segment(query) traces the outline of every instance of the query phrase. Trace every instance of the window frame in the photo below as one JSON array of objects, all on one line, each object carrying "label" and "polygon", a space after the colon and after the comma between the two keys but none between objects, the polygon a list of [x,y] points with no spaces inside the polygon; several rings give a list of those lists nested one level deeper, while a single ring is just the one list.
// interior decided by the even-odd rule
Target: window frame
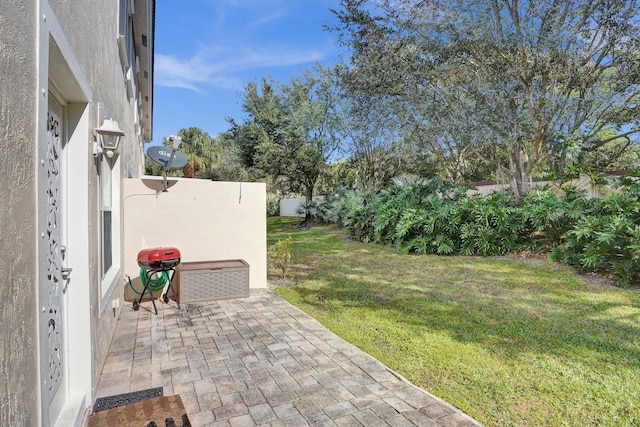
[{"label": "window frame", "polygon": [[[121,272],[122,240],[120,231],[121,219],[120,201],[121,193],[120,188],[121,182],[119,157],[110,159],[105,156],[99,156],[98,177],[98,194],[99,248],[99,264],[101,312],[103,310],[115,291]],[[110,224],[105,223],[105,212],[109,212]],[[110,261],[110,266],[104,261]]]}]

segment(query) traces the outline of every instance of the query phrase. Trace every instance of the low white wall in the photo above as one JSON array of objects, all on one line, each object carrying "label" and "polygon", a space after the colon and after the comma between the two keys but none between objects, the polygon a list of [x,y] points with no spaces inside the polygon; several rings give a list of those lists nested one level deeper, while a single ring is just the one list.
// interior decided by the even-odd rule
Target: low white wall
[{"label": "low white wall", "polygon": [[302,197],[295,198],[283,199],[280,202],[280,216],[288,217],[295,216],[304,216],[297,212],[298,207],[304,203],[306,199]]},{"label": "low white wall", "polygon": [[[297,198],[292,198],[282,199],[280,202],[280,216],[287,217],[304,217],[304,215],[297,212],[298,208],[305,203],[306,199],[305,197],[299,197]],[[319,201],[324,199],[324,196],[315,196],[312,201]]]},{"label": "low white wall", "polygon": [[[612,189],[605,185],[594,185],[589,177],[580,174],[579,178],[569,181],[566,185],[574,186],[581,191],[585,191],[587,197],[589,198],[602,197],[611,193]],[[486,196],[492,192],[511,188],[509,184],[499,184],[480,185],[476,185],[476,189],[465,192],[469,196],[478,195]],[[547,186],[553,191],[559,194],[563,194],[558,184],[554,181],[534,181],[530,184],[532,188]]]},{"label": "low white wall", "polygon": [[123,209],[124,272],[133,279],[139,277],[139,267],[137,263],[137,254],[141,249],[163,246],[175,247],[180,250],[183,262],[215,260],[244,259],[250,266],[250,288],[263,288],[267,287],[266,214],[266,184],[260,183],[219,182],[196,179],[182,179],[170,178],[168,192],[162,192],[162,180],[157,177],[143,177],[143,179],[125,179],[123,183]]}]

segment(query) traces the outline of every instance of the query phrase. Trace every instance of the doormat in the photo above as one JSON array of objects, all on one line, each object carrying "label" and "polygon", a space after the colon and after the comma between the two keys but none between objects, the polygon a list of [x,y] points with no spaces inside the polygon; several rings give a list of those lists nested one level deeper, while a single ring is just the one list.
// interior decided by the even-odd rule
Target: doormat
[{"label": "doormat", "polygon": [[192,427],[190,423],[180,396],[174,395],[172,396],[163,396],[145,400],[93,413],[89,416],[88,427]]},{"label": "doormat", "polygon": [[157,397],[163,396],[163,387],[158,387],[127,393],[104,397],[96,399],[96,401],[93,407],[93,412],[98,412],[116,407],[138,402]]}]

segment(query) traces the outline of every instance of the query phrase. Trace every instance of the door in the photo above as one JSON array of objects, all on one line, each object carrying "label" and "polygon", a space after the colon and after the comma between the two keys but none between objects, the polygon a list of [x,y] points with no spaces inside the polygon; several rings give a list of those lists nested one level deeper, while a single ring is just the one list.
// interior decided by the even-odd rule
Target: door
[{"label": "door", "polygon": [[68,389],[68,342],[66,313],[71,270],[65,263],[67,253],[66,238],[66,163],[67,134],[65,126],[65,108],[60,98],[49,92],[46,141],[41,142],[39,148],[40,167],[38,191],[41,236],[39,255],[40,272],[41,330],[41,368],[43,408],[48,409],[43,412],[43,421],[53,426],[62,412],[69,394]]}]

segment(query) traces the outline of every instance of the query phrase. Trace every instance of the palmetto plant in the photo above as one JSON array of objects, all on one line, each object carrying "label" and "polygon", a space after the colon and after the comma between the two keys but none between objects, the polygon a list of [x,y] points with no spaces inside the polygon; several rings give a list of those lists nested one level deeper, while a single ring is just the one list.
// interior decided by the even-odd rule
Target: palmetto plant
[{"label": "palmetto plant", "polygon": [[361,188],[340,191],[314,207],[313,212],[325,222],[334,222],[345,226],[351,236],[361,241],[393,245],[402,253],[436,254],[495,255],[508,253],[525,247],[549,252],[553,259],[578,266],[587,270],[598,270],[610,272],[622,286],[640,284],[640,184],[632,180],[620,191],[600,199],[586,199],[582,193],[566,187],[564,196],[559,197],[547,189],[533,191],[519,205],[511,192],[494,192],[485,197],[466,197],[462,187],[455,187],[437,180],[396,179],[393,186],[381,191]]},{"label": "palmetto plant", "polygon": [[466,255],[487,255],[504,254],[516,248],[522,229],[522,222],[519,211],[515,205],[515,198],[511,193],[494,191],[486,197],[477,196],[461,200],[457,207],[458,211],[457,215],[461,218],[460,233],[461,244],[460,251]]},{"label": "palmetto plant", "polygon": [[556,247],[562,243],[566,234],[582,216],[587,203],[583,193],[567,189],[567,194],[563,197],[559,197],[548,189],[539,189],[528,194],[519,206],[526,230],[532,237],[536,246],[546,250]]},{"label": "palmetto plant", "polygon": [[553,253],[555,259],[576,265],[586,270],[608,271],[614,276],[618,284],[625,286],[636,285],[640,284],[640,193],[637,188],[632,187],[623,192],[615,192],[600,199],[593,199],[583,219],[579,220],[571,230],[567,232],[566,242]]}]

